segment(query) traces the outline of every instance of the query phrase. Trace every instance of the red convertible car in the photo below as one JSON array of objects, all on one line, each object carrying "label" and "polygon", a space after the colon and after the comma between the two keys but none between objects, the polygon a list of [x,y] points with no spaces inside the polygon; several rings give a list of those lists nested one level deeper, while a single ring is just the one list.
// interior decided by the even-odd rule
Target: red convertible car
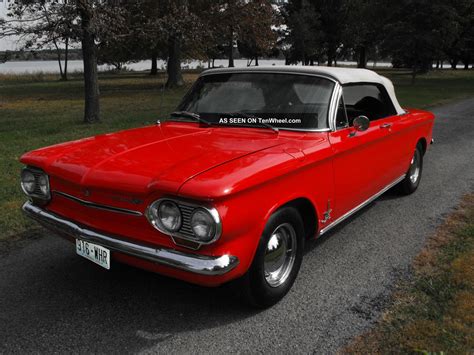
[{"label": "red convertible car", "polygon": [[22,206],[25,213],[48,228],[73,241],[78,254],[109,270],[112,262],[121,262],[200,285],[215,286],[238,279],[245,294],[255,305],[266,307],[278,302],[290,289],[300,269],[305,241],[322,235],[396,185],[403,194],[413,193],[420,183],[424,155],[432,138],[433,114],[417,109],[401,109],[389,80],[370,70],[315,67],[257,67],[208,70],[202,74],[170,117],[153,125],[79,140],[32,151],[22,156],[21,161],[26,165],[21,174],[21,187],[30,200]]}]

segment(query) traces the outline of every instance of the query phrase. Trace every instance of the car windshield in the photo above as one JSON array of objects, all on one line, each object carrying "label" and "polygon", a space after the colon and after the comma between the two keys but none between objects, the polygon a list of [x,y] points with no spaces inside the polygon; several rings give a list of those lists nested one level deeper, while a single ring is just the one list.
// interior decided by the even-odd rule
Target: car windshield
[{"label": "car windshield", "polygon": [[190,114],[194,114],[203,121],[209,124],[265,127],[270,125],[279,129],[323,129],[328,128],[328,112],[330,99],[334,88],[334,82],[325,78],[314,76],[306,75],[271,73],[226,73],[224,74],[211,74],[200,77],[178,107],[179,114],[173,115],[173,119],[190,119]]}]

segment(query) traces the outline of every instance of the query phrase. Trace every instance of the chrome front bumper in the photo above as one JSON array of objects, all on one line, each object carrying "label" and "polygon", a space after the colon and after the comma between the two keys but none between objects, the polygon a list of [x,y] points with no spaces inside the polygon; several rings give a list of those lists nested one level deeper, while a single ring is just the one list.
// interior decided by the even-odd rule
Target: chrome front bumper
[{"label": "chrome front bumper", "polygon": [[224,255],[217,257],[208,256],[185,253],[171,249],[163,248],[156,248],[132,242],[126,241],[118,237],[104,234],[100,232],[89,229],[65,218],[34,205],[28,201],[23,205],[22,210],[30,217],[49,229],[65,234],[75,238],[98,244],[113,251],[122,253],[189,272],[202,275],[216,276],[227,273],[238,265],[239,261],[237,257],[229,255]]}]

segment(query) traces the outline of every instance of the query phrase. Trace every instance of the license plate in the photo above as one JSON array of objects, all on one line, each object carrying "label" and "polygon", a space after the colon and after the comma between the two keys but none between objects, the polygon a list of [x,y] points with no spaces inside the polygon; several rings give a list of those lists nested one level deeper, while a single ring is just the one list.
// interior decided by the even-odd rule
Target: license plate
[{"label": "license plate", "polygon": [[88,242],[82,240],[76,239],[76,253],[81,256],[109,270],[110,268],[110,251],[102,246],[98,245]]}]

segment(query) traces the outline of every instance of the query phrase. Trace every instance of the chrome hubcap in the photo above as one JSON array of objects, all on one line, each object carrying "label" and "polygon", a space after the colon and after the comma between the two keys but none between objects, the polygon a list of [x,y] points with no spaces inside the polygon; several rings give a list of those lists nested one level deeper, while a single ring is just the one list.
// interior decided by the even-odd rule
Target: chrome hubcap
[{"label": "chrome hubcap", "polygon": [[297,244],[296,239],[296,233],[293,227],[288,222],[277,227],[272,233],[268,241],[264,258],[264,270],[266,282],[272,287],[277,287],[283,284],[288,279],[295,261]]},{"label": "chrome hubcap", "polygon": [[409,177],[411,181],[412,184],[415,184],[418,180],[420,172],[420,163],[421,159],[419,150],[417,149],[411,161],[411,162],[409,170]]}]

